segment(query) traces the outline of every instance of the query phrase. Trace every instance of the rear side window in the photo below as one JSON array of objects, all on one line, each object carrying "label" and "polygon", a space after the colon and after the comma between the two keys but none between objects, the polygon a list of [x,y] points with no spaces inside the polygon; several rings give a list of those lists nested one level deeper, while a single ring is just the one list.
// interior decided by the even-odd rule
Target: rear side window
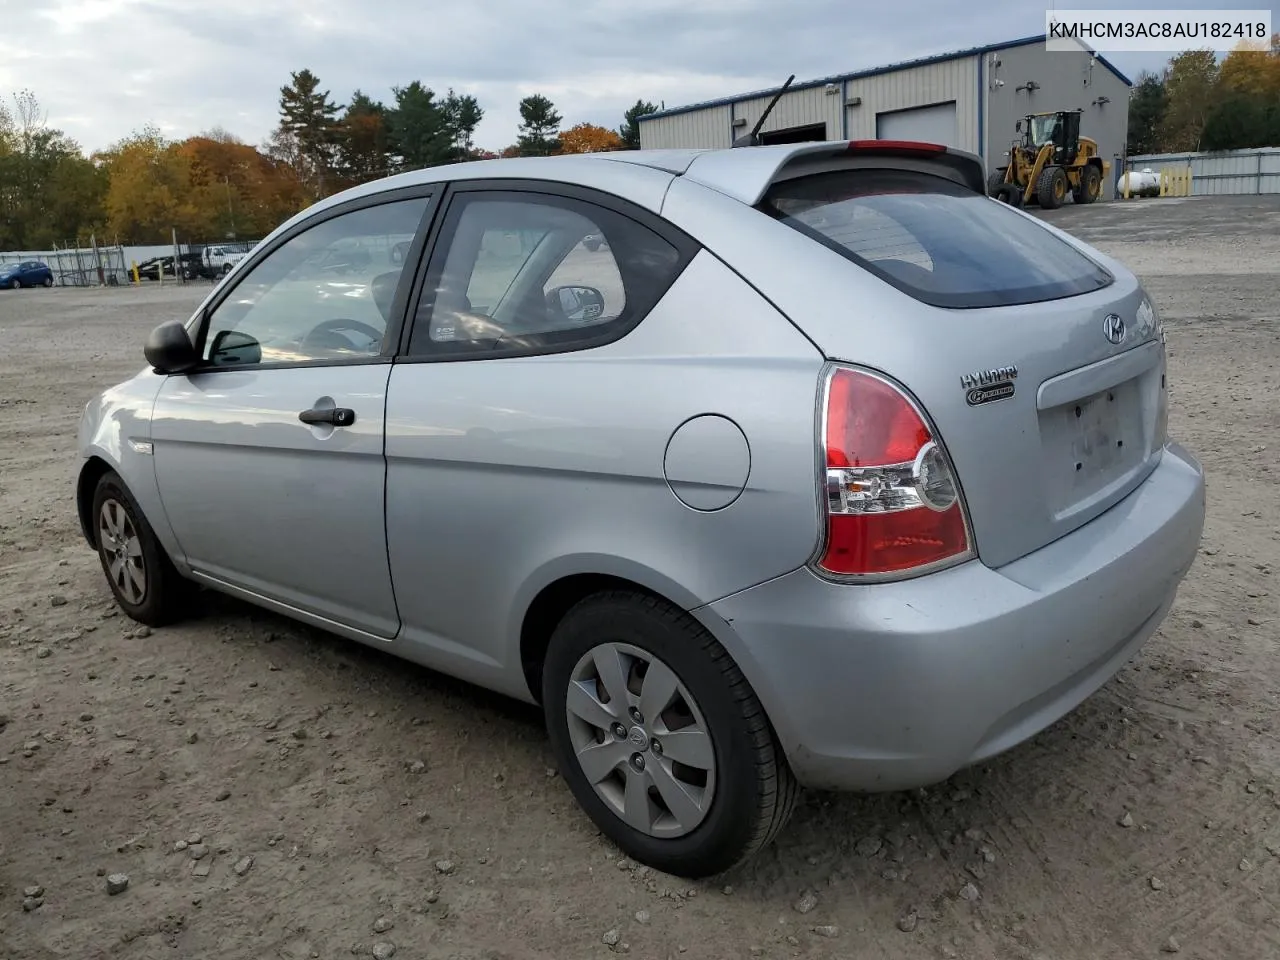
[{"label": "rear side window", "polygon": [[839,253],[922,302],[945,308],[978,308],[1024,304],[1078,295],[1105,287],[1114,281],[1110,273],[1061,239],[1003,205],[944,178],[911,171],[879,170],[846,170],[817,174],[774,184],[761,207],[777,219]]}]

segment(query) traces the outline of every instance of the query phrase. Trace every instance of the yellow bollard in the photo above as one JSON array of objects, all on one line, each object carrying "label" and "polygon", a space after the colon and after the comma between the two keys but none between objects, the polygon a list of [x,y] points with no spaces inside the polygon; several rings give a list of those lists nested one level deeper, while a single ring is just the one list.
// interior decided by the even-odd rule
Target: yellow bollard
[{"label": "yellow bollard", "polygon": [[137,266],[136,261],[131,261],[132,282],[135,284],[140,284],[140,277]]}]

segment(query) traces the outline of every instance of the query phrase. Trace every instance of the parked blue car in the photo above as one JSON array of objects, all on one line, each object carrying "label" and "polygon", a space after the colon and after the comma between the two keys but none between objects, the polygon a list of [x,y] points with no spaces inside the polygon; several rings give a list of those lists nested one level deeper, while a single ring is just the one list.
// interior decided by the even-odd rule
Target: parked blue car
[{"label": "parked blue car", "polygon": [[42,262],[33,260],[0,265],[0,286],[14,289],[37,286],[52,287],[54,282],[53,272],[48,265]]}]

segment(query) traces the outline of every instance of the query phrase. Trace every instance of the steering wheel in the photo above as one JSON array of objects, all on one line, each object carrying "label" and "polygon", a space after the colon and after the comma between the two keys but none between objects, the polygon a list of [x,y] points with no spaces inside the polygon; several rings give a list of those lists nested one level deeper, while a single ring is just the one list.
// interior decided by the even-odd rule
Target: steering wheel
[{"label": "steering wheel", "polygon": [[365,334],[376,344],[380,344],[385,332],[363,322],[345,318],[334,318],[323,322],[311,329],[302,339],[302,346],[325,346],[334,349],[350,349],[354,346],[349,339],[338,335],[338,331],[345,329]]}]

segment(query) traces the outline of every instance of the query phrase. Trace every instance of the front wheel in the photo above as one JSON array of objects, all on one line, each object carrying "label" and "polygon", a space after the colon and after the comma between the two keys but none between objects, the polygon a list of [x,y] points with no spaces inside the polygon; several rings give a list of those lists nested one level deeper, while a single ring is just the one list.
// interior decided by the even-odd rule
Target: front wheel
[{"label": "front wheel", "polygon": [[150,626],[162,626],[178,619],[184,614],[191,594],[191,585],[178,573],[135,500],[115,472],[107,472],[98,482],[93,501],[93,513],[97,548],[103,570],[117,603],[130,618]]},{"label": "front wheel", "polygon": [[1065,170],[1059,166],[1044,168],[1038,179],[1036,189],[1038,203],[1042,209],[1057,209],[1062,205],[1066,197],[1068,184]]},{"label": "front wheel", "polygon": [[690,616],[658,599],[624,590],[587,597],[567,614],[552,635],[543,673],[542,696],[552,748],[567,784],[592,821],[632,859],[664,872],[693,879],[721,873],[768,845],[788,821],[798,795],[797,786],[761,706],[740,670],[720,644]]}]

